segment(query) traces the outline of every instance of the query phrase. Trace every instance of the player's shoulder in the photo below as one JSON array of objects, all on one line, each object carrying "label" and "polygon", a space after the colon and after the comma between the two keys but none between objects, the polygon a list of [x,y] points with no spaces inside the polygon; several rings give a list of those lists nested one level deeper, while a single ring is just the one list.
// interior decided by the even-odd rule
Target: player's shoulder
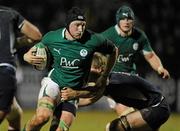
[{"label": "player's shoulder", "polygon": [[4,12],[5,14],[4,13],[5,16],[15,18],[16,16],[20,16],[20,14],[17,10],[10,7],[2,6],[0,6],[0,12]]},{"label": "player's shoulder", "polygon": [[93,37],[95,37],[95,39],[96,39],[100,42],[101,41],[105,41],[106,39],[107,38],[100,33],[95,33],[94,32]]},{"label": "player's shoulder", "polygon": [[7,11],[12,10],[12,8],[4,6],[0,6],[0,10],[3,11]]},{"label": "player's shoulder", "polygon": [[132,37],[136,38],[134,39],[139,39],[146,38],[146,34],[145,33],[142,29],[135,27],[133,29]]},{"label": "player's shoulder", "polygon": [[86,30],[84,33],[84,34],[89,35],[92,37],[101,37],[103,36],[99,33],[95,32],[91,30]]},{"label": "player's shoulder", "polygon": [[101,34],[88,29],[89,30],[85,30],[84,34],[82,39],[87,38],[85,39],[92,40],[98,39],[96,40],[101,39],[102,39],[103,36]]},{"label": "player's shoulder", "polygon": [[95,45],[99,45],[99,44],[104,42],[105,41],[105,37],[101,34],[88,29],[89,30],[85,30],[85,31],[82,38],[81,37],[81,42],[86,41],[84,42],[89,43]]},{"label": "player's shoulder", "polygon": [[5,12],[11,14],[15,12],[16,11],[12,8],[4,6],[0,6],[0,12]]},{"label": "player's shoulder", "polygon": [[144,35],[145,33],[145,31],[140,28],[136,27],[133,28],[133,33],[137,35]]},{"label": "player's shoulder", "polygon": [[[61,29],[53,30],[52,30],[48,32],[43,36],[45,37],[59,34],[60,33],[63,31],[63,28],[59,28]],[[60,35],[61,35],[62,34],[60,34]]]},{"label": "player's shoulder", "polygon": [[45,34],[42,39],[44,41],[51,41],[55,39],[56,38],[61,38],[63,34],[63,28],[61,28],[59,29],[50,31]]},{"label": "player's shoulder", "polygon": [[102,32],[101,34],[103,34],[107,33],[111,31],[111,32],[114,31],[115,31],[115,26],[111,26],[109,27]]},{"label": "player's shoulder", "polygon": [[115,36],[116,36],[117,32],[116,30],[116,26],[112,26],[108,28],[102,32],[101,33],[101,34],[109,39],[110,39]]}]

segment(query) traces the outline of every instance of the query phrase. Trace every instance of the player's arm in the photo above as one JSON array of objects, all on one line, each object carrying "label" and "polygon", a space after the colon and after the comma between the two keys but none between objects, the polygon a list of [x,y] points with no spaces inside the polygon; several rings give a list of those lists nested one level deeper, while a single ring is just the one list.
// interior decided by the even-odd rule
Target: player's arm
[{"label": "player's arm", "polygon": [[83,98],[90,97],[92,95],[92,91],[88,90],[73,90],[72,88],[66,87],[65,88],[61,90],[60,94],[61,98],[61,100],[66,101],[76,98]]},{"label": "player's arm", "polygon": [[17,38],[17,46],[20,47],[26,45],[31,45],[35,43],[36,42],[40,41],[42,37],[42,35],[38,28],[34,25],[28,21],[26,20],[24,20],[22,24],[22,28],[21,26],[20,31],[23,35],[23,36]]},{"label": "player's arm", "polygon": [[103,95],[104,90],[100,89],[102,88],[97,88],[94,83],[93,85],[91,84],[90,83],[86,90],[74,90],[68,87],[65,87],[65,89],[61,90],[60,96],[61,94],[61,100],[66,101],[76,98],[79,98],[79,101],[78,106],[87,106],[94,103],[102,97]]},{"label": "player's arm", "polygon": [[38,28],[34,25],[29,22],[30,21],[25,20],[24,19],[23,24],[21,28],[21,33],[22,33],[28,37],[29,38],[35,41],[40,41],[42,37],[42,35]]},{"label": "player's arm", "polygon": [[170,76],[169,72],[164,68],[159,57],[156,55],[154,51],[151,52],[144,55],[144,56],[146,60],[151,66],[154,70],[158,72],[158,74],[162,76],[162,78],[169,78]]},{"label": "player's arm", "polygon": [[102,94],[104,93],[99,93],[97,96],[97,94],[88,98],[80,98],[78,103],[78,107],[81,107],[90,105],[94,103],[100,99],[103,95]]}]

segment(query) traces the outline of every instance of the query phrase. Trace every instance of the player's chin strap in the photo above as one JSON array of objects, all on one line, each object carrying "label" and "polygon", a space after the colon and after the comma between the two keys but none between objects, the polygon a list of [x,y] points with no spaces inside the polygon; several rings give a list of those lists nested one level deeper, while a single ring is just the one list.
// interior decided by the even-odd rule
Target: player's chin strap
[{"label": "player's chin strap", "polygon": [[[69,30],[70,29],[66,27],[66,30],[64,31],[68,31],[68,32],[75,41],[76,39],[71,33]],[[66,36],[65,37],[67,40]]]}]

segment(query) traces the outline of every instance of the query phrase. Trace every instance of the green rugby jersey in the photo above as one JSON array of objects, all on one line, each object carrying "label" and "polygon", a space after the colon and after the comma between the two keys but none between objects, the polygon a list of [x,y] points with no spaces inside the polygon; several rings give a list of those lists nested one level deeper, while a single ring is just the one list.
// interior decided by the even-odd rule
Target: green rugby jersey
[{"label": "green rugby jersey", "polygon": [[85,31],[82,38],[80,40],[76,40],[72,41],[65,39],[65,28],[62,28],[55,31],[50,32],[45,35],[40,43],[42,43],[46,46],[47,46],[53,58],[53,62],[52,69],[49,74],[49,77],[59,85],[61,89],[66,86],[75,89],[77,89],[81,87],[86,83],[89,73],[94,52],[100,52],[106,54],[111,54],[115,48],[113,43],[108,40],[100,34],[97,34],[90,31]]},{"label": "green rugby jersey", "polygon": [[136,71],[136,67],[135,60],[138,53],[146,54],[147,53],[152,51],[152,49],[149,41],[147,37],[143,31],[139,29],[135,28],[133,28],[133,31],[131,35],[126,37],[124,37],[120,36],[119,29],[120,28],[116,25],[115,25],[102,32],[102,35],[109,39],[110,40],[116,45],[119,50],[119,54],[115,65],[113,69],[113,72],[120,72],[133,73],[131,74],[137,73]]}]

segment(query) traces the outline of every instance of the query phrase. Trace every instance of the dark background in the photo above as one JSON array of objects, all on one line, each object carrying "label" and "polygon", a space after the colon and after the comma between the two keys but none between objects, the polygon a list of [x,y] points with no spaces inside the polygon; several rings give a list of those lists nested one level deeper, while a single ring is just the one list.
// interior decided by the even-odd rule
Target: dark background
[{"label": "dark background", "polygon": [[[175,82],[175,92],[179,91],[178,90],[177,82],[180,76],[180,62],[178,54],[178,51],[180,51],[179,40],[180,42],[180,8],[179,10],[180,1],[176,0],[114,0],[0,0],[0,5],[12,7],[18,11],[27,19],[37,26],[43,34],[44,34],[51,30],[54,30],[63,26],[64,26],[64,22],[66,13],[72,6],[77,6],[85,10],[86,12],[88,28],[96,32],[100,32],[115,24],[115,15],[116,11],[121,5],[126,4],[132,7],[136,16],[136,23],[139,27],[145,31],[147,35],[150,40],[152,47],[157,54],[161,59],[163,64],[169,71],[172,77]],[[138,69],[141,75],[144,76],[153,69],[147,64],[141,56],[138,62]],[[18,51],[23,54],[26,48]],[[173,104],[171,105],[175,108]]]},{"label": "dark background", "polygon": [[[160,57],[162,61],[165,66],[170,72],[172,77],[176,79],[180,77],[180,62],[178,52],[180,48],[179,44],[180,38],[180,11],[179,9],[180,1],[170,0],[153,0],[149,1],[143,0],[0,0],[0,4],[15,8],[17,10],[25,17],[34,24],[38,26],[43,34],[47,32],[58,28],[64,26],[65,12],[73,6],[78,6],[85,10],[87,15],[88,23],[88,28],[92,29],[93,31],[100,32],[104,30],[115,23],[115,15],[116,11],[121,5],[125,3],[130,5],[134,11],[136,16],[136,21],[137,25],[141,27],[145,31],[151,42],[152,46],[155,51]],[[149,70],[148,66],[147,69],[145,67],[145,71]],[[140,67],[140,71],[143,73],[144,72]]]}]

